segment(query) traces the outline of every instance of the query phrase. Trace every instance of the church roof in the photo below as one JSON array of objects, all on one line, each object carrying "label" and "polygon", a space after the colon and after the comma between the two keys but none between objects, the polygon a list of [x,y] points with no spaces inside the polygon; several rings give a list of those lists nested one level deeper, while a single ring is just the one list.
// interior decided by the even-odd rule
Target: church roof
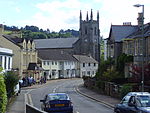
[{"label": "church roof", "polygon": [[83,55],[73,55],[79,62],[86,63],[98,63],[95,59],[89,56]]},{"label": "church roof", "polygon": [[49,49],[47,48],[51,49],[54,48],[52,49],[57,48],[72,48],[74,43],[80,38],[54,38],[52,39],[38,39],[34,40],[36,48],[37,49]]}]

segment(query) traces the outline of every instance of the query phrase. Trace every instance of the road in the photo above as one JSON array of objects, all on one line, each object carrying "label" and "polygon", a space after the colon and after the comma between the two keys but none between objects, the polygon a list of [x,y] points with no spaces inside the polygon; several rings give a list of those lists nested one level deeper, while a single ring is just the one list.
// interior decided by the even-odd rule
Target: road
[{"label": "road", "polygon": [[71,98],[73,103],[74,109],[74,113],[113,113],[113,110],[110,108],[100,103],[90,99],[81,95],[76,92],[75,87],[76,87],[80,84],[84,82],[80,79],[63,79],[61,80],[55,81],[51,83],[46,85],[43,87],[36,89],[34,89],[30,90],[29,95],[31,95],[31,98],[29,100],[31,101],[31,105],[33,102],[33,106],[34,106],[40,109],[41,105],[40,103],[40,99],[43,99],[46,94],[54,92],[64,92],[68,94]]}]

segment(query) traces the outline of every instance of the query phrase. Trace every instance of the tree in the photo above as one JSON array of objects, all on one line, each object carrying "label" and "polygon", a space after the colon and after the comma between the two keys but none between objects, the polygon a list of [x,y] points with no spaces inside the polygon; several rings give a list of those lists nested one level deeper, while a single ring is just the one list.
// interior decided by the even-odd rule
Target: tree
[{"label": "tree", "polygon": [[7,97],[9,98],[14,95],[14,88],[17,84],[19,79],[18,76],[13,72],[12,71],[4,73],[5,85],[6,85]]},{"label": "tree", "polygon": [[119,56],[118,56],[117,60],[117,64],[116,68],[120,73],[124,73],[124,69],[125,63],[133,62],[133,56],[132,55],[128,55],[124,53],[122,54]]}]

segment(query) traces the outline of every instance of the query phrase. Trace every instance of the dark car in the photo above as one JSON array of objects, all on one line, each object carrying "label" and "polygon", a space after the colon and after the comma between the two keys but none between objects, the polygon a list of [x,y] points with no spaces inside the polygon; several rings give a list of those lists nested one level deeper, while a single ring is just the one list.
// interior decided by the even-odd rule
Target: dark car
[{"label": "dark car", "polygon": [[52,113],[73,113],[73,106],[71,101],[68,95],[69,94],[63,93],[49,93],[51,94],[47,94],[44,99],[45,100],[40,100],[40,102],[43,102],[41,106],[41,109],[47,112]]},{"label": "dark car", "polygon": [[150,113],[150,93],[146,92],[131,92],[129,93],[124,97],[120,103],[121,104],[117,104],[114,109],[114,112],[117,113]]}]

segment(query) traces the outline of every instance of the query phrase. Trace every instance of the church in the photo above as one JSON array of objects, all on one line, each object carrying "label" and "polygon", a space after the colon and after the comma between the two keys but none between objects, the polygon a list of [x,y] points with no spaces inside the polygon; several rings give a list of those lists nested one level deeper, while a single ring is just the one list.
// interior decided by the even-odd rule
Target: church
[{"label": "church", "polygon": [[34,40],[36,47],[37,50],[61,50],[67,52],[72,55],[84,55],[89,56],[93,58],[97,61],[100,62],[100,45],[99,40],[100,36],[99,23],[99,12],[97,12],[97,20],[94,20],[93,17],[93,12],[91,9],[90,18],[88,15],[88,11],[85,20],[82,19],[82,13],[80,10],[79,23],[80,21],[79,32],[79,38],[60,38],[44,39],[40,39]]}]

